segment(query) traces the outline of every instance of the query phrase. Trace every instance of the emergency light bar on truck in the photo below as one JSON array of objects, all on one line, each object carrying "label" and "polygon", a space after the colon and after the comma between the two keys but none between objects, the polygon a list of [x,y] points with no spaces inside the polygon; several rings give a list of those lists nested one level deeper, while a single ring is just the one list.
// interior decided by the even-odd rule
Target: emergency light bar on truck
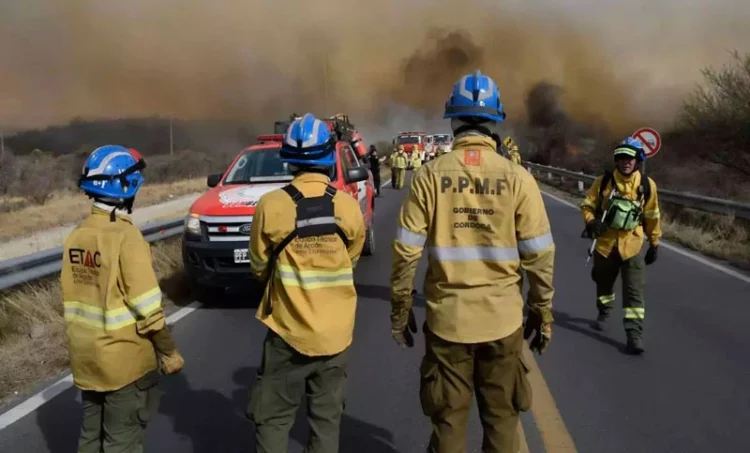
[{"label": "emergency light bar on truck", "polygon": [[271,142],[271,143],[284,141],[283,140],[284,135],[282,134],[263,134],[265,135],[261,135],[257,136],[257,138],[258,142],[265,143]]}]

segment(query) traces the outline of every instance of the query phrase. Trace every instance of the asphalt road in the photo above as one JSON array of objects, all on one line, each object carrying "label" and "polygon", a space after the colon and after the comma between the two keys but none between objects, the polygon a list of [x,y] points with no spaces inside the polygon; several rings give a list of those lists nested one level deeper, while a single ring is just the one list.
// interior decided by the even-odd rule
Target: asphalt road
[{"label": "asphalt road", "polygon": [[[646,314],[646,353],[639,357],[625,355],[618,284],[618,307],[606,333],[591,330],[590,321],[595,315],[594,290],[585,261],[587,243],[579,238],[582,225],[579,213],[555,199],[544,197],[557,246],[556,266],[555,331],[548,353],[536,359],[548,388],[535,387],[535,406],[521,421],[530,452],[564,451],[543,446],[556,443],[550,420],[563,421],[576,446],[572,451],[597,453],[750,452],[750,439],[743,431],[750,421],[750,374],[748,321],[750,317],[749,284],[664,248],[658,262],[648,268]],[[265,328],[255,320],[252,297],[239,291],[218,304],[202,307],[175,324],[174,333],[187,362],[183,374],[164,378],[165,397],[147,435],[147,451],[184,452],[253,452],[253,429],[244,416],[249,387],[259,364]],[[418,368],[424,344],[420,336],[414,349],[401,351],[389,338],[389,304],[390,242],[396,232],[395,220],[404,191],[398,192],[387,186],[376,202],[377,250],[374,256],[362,258],[356,271],[359,299],[355,337],[350,357],[348,397],[342,424],[341,453],[409,453],[424,452],[430,429],[418,403]],[[0,452],[74,452],[80,420],[76,390],[70,389],[0,432]],[[301,417],[292,432],[291,452],[301,452],[307,434]],[[470,424],[469,452],[479,452],[481,429],[475,413]],[[537,397],[549,390],[556,404],[542,404]],[[415,309],[420,325],[424,317],[424,307]]]}]

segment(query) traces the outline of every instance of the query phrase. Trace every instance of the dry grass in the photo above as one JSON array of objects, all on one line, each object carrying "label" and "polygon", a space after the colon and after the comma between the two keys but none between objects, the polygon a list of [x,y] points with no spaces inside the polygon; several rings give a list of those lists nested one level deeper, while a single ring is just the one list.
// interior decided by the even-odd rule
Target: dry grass
[{"label": "dry grass", "polygon": [[[38,381],[54,376],[65,370],[68,365],[68,355],[66,345],[59,278],[55,277],[11,291],[0,293],[0,383],[0,401],[11,395],[22,393]],[[187,282],[182,272],[181,249],[181,239],[170,239],[156,244],[152,247],[154,266],[165,294],[164,307],[167,312],[174,310],[176,305],[183,305],[192,299]]]},{"label": "dry grass", "polygon": [[[0,241],[80,221],[85,217],[91,202],[89,198],[80,193],[59,192],[53,195],[52,199],[44,205],[25,205],[20,210],[10,211],[0,210]],[[170,197],[176,197],[205,190],[205,178],[193,179],[183,180],[172,183],[145,185],[138,195],[136,205],[142,207],[168,201]],[[17,200],[2,200],[0,206],[6,205],[10,203],[23,203]]]},{"label": "dry grass", "polygon": [[[725,260],[730,264],[743,269],[750,269],[750,228],[733,217],[716,215],[685,208],[674,208],[661,203],[663,238],[708,256],[721,260]],[[541,181],[539,183],[541,188],[577,204],[583,199],[582,195],[578,193],[568,184],[557,184],[553,186]]]}]

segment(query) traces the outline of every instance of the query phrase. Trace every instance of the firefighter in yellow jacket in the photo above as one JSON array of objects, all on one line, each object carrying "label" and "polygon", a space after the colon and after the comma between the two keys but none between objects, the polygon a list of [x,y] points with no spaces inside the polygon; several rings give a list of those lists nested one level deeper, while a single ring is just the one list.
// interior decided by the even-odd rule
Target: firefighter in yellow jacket
[{"label": "firefighter in yellow jacket", "polygon": [[412,152],[410,157],[411,167],[414,171],[418,170],[422,165],[422,160],[421,156],[419,152],[415,147]]},{"label": "firefighter in yellow jacket", "polygon": [[402,189],[404,186],[406,170],[408,166],[409,158],[405,152],[403,145],[399,145],[396,152],[391,155],[392,182],[392,186],[397,189]]},{"label": "firefighter in yellow jacket", "polygon": [[[392,291],[392,336],[399,345],[411,347],[416,326],[413,310],[413,281],[421,255],[426,247],[429,257],[424,287],[427,317],[424,329],[426,352],[420,367],[420,399],[423,413],[431,418],[432,430],[428,451],[435,453],[465,452],[467,423],[473,399],[476,395],[484,431],[482,451],[486,453],[519,451],[517,428],[520,412],[529,410],[531,394],[522,355],[522,339],[532,337],[530,348],[541,354],[548,345],[552,334],[552,315],[554,243],[541,194],[533,177],[523,168],[513,164],[496,152],[499,140],[496,130],[505,117],[494,80],[478,72],[460,78],[446,104],[445,118],[450,118],[455,139],[451,153],[426,164],[414,177],[409,194],[401,207],[396,238],[393,243],[394,260],[391,279]],[[530,281],[527,302],[529,314],[523,329],[523,268]]]},{"label": "firefighter in yellow jacket", "polygon": [[137,151],[119,146],[110,145],[97,148],[86,161],[78,185],[94,202],[90,216],[69,235],[64,245],[61,279],[65,321],[71,368],[75,385],[82,390],[83,420],[78,449],[80,453],[141,452],[145,429],[159,402],[159,366],[166,375],[179,371],[184,363],[167,328],[161,304],[162,295],[152,265],[150,247],[129,217],[135,196],[144,181],[141,173],[146,163]]},{"label": "firefighter in yellow jacket", "polygon": [[646,159],[642,141],[629,137],[615,148],[614,155],[616,169],[595,180],[581,205],[582,213],[588,235],[596,240],[593,256],[594,266],[591,275],[596,284],[598,316],[593,326],[598,330],[603,330],[615,302],[614,285],[618,276],[622,271],[623,285],[624,326],[627,339],[626,352],[637,355],[644,351],[642,335],[645,312],[644,285],[644,261],[639,255],[646,237],[650,245],[645,258],[645,264],[649,265],[656,261],[661,231],[656,183],[638,170],[638,165]]},{"label": "firefighter in yellow jacket", "polygon": [[[348,194],[336,191],[330,184],[331,167],[335,165],[335,140],[321,121],[309,113],[289,126],[279,155],[295,176],[291,184],[262,196],[257,206],[251,230],[249,251],[252,273],[266,284],[266,292],[255,316],[269,328],[264,345],[261,367],[252,390],[248,414],[256,429],[256,452],[261,453],[287,453],[289,431],[294,422],[298,407],[306,393],[308,400],[308,413],[312,421],[306,453],[337,453],[339,448],[339,426],[344,404],[348,348],[352,342],[357,296],[353,280],[353,270],[363,248],[365,237],[364,219],[356,200]],[[362,181],[370,176],[363,166],[353,179]]]},{"label": "firefighter in yellow jacket", "polygon": [[513,137],[508,136],[503,140],[503,144],[508,152],[509,159],[513,162],[520,165],[522,164],[522,161],[518,146],[515,143],[512,138]]}]

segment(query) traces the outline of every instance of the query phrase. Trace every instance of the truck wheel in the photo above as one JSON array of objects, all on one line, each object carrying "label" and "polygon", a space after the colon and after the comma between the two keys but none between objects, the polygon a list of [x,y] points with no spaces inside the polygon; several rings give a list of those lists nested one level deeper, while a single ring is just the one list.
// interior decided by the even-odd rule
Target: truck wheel
[{"label": "truck wheel", "polygon": [[362,252],[362,256],[370,256],[374,254],[375,248],[375,242],[374,231],[372,226],[366,230],[366,234],[365,241]]}]

